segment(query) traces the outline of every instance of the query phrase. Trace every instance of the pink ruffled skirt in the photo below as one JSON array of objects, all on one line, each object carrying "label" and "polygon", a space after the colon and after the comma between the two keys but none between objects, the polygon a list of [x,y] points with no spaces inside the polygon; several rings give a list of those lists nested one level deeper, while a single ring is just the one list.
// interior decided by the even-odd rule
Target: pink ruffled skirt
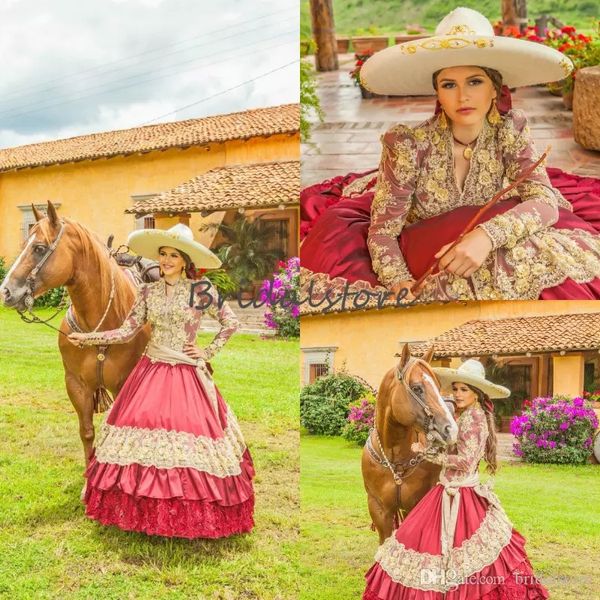
[{"label": "pink ruffled skirt", "polygon": [[217,390],[216,411],[191,365],[152,362],[147,356],[143,356],[128,378],[99,432],[95,450],[85,474],[87,482],[84,498],[87,516],[106,525],[115,525],[122,529],[169,537],[198,538],[218,538],[251,531],[253,524],[254,496],[252,482],[254,471],[252,460],[234,415]]}]

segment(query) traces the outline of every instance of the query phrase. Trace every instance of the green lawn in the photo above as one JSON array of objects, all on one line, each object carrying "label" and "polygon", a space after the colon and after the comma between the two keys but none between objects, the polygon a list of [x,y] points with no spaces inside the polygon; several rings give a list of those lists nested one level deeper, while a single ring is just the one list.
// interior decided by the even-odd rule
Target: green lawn
[{"label": "green lawn", "polygon": [[[515,527],[528,539],[527,549],[537,575],[549,589],[551,598],[559,600],[597,599],[600,586],[597,559],[600,554],[600,474],[598,466],[591,465],[582,467],[517,465],[504,464],[497,475],[495,489]],[[377,534],[371,531],[360,469],[360,449],[339,438],[301,436],[301,571],[303,592],[300,597],[306,600],[357,600],[364,589],[363,575],[371,565],[377,545]]]},{"label": "green lawn", "polygon": [[[78,496],[82,486],[83,459],[76,416],[64,389],[62,366],[56,343],[57,333],[43,326],[22,324],[15,312],[0,308],[0,557],[0,596],[13,599],[64,598],[140,599],[149,598],[226,600],[249,599],[289,599],[298,597],[298,388],[298,363],[299,345],[297,341],[263,340],[256,336],[236,334],[213,362],[216,382],[239,418],[256,465],[256,527],[253,534],[217,541],[161,539],[102,526],[86,518]],[[208,342],[213,334],[201,334],[200,343]]]}]

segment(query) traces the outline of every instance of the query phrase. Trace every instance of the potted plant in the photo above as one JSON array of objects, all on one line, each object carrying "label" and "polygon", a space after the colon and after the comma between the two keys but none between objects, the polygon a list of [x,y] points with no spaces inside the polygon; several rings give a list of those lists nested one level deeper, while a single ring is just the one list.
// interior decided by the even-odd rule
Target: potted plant
[{"label": "potted plant", "polygon": [[355,53],[355,60],[356,60],[354,69],[350,72],[350,76],[359,87],[361,91],[361,95],[363,99],[367,99],[372,98],[378,96],[364,87],[361,81],[360,76],[360,72],[366,60],[372,56],[374,51],[370,49],[362,53]]}]

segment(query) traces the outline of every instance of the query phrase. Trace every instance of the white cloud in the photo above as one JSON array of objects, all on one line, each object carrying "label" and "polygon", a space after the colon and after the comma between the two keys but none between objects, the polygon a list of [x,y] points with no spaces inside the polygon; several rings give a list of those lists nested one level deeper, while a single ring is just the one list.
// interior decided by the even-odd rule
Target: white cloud
[{"label": "white cloud", "polygon": [[159,120],[165,121],[197,117],[298,101],[297,63],[221,95],[217,94],[298,59],[299,0],[223,0],[217,3],[204,0],[89,0],[85,4],[74,0],[55,0],[52,4],[40,0],[14,1],[0,0],[0,21],[4,27],[0,39],[0,53],[3,57],[3,71],[0,80],[0,148],[92,132],[136,126],[173,111],[177,112]]}]

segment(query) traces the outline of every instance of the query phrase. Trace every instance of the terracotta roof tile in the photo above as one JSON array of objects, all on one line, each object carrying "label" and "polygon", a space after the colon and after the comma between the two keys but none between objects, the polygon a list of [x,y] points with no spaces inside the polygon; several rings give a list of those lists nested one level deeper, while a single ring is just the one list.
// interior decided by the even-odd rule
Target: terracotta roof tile
[{"label": "terracotta roof tile", "polygon": [[579,351],[600,349],[600,313],[583,313],[510,318],[491,320],[472,320],[441,334],[426,342],[422,342],[411,347],[415,354],[422,355],[433,343],[435,351],[435,358],[450,357],[463,357],[524,354],[528,352],[535,353],[567,351]]},{"label": "terracotta roof tile", "polygon": [[93,134],[5,149],[0,149],[0,172],[21,168],[42,166],[111,157],[136,153],[143,153],[155,150],[164,150],[175,147],[184,147],[281,134],[296,134],[299,130],[299,104],[290,104],[198,119],[193,119]]},{"label": "terracotta roof tile", "polygon": [[162,212],[172,213],[223,210],[233,208],[256,208],[298,204],[300,191],[300,161],[282,161],[215,168],[172,189],[149,199],[141,200],[125,212],[141,215]]}]

